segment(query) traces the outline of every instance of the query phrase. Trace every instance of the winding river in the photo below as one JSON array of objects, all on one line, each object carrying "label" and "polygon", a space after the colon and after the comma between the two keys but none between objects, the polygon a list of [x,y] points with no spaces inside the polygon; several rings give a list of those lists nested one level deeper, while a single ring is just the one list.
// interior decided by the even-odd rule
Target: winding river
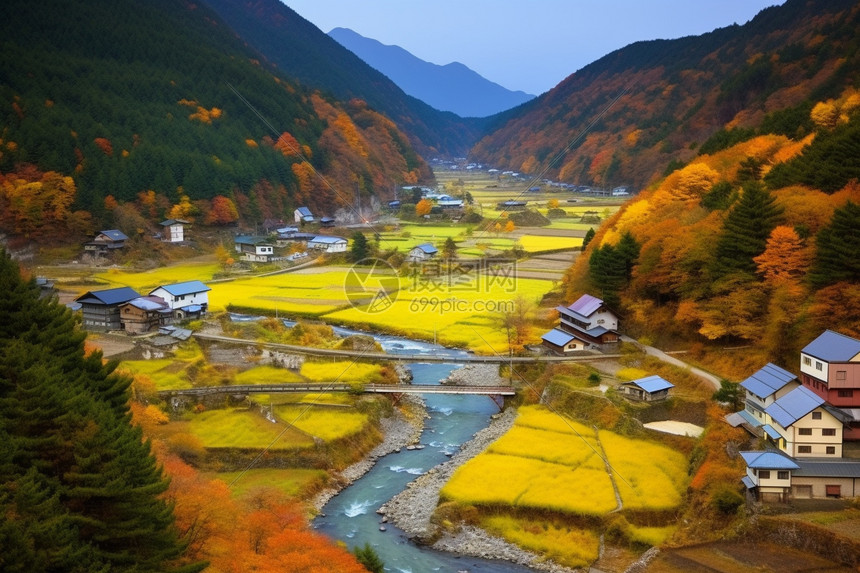
[{"label": "winding river", "polygon": [[[436,571],[446,572],[527,573],[533,569],[507,562],[458,555],[433,550],[410,542],[405,533],[389,522],[385,524],[386,531],[380,531],[380,517],[375,510],[405,488],[415,477],[444,462],[479,430],[487,426],[492,415],[498,412],[496,404],[487,396],[437,394],[424,396],[428,414],[420,442],[425,448],[392,453],[380,459],[369,472],[339,493],[324,506],[322,515],[313,521],[314,528],[330,537],[341,541],[351,548],[369,543],[385,563],[386,570],[413,573]],[[446,355],[451,356],[451,363],[412,363],[413,384],[437,385],[458,367],[457,358],[467,355],[464,351],[444,348],[433,344],[387,335],[373,335],[385,351],[391,353]],[[347,336],[358,332],[335,326],[336,335]],[[284,321],[290,327],[295,323]],[[237,315],[234,320],[243,320]]]}]

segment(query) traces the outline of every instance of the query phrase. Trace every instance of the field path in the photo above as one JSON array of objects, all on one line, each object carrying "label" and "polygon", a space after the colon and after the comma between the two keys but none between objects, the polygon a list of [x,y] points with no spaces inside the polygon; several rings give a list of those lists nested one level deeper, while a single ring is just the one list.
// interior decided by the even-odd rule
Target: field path
[{"label": "field path", "polygon": [[625,342],[629,342],[634,344],[648,354],[668,363],[684,368],[689,369],[691,373],[707,381],[713,386],[715,390],[719,390],[721,386],[720,382],[720,378],[710,373],[682,361],[654,347],[644,345],[633,339],[622,335],[621,339]]},{"label": "field path", "polygon": [[595,433],[595,438],[601,452],[601,456],[603,460],[611,483],[615,494],[617,505],[615,509],[609,512],[612,513],[623,510],[623,504],[611,465],[609,463],[607,455],[599,437],[599,430],[597,426],[593,426]]}]

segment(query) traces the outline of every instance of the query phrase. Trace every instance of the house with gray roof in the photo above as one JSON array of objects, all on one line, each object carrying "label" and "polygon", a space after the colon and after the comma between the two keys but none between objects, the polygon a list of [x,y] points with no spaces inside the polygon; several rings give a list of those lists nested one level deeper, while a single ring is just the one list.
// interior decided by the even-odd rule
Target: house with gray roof
[{"label": "house with gray roof", "polygon": [[240,260],[251,262],[259,262],[263,263],[270,262],[274,256],[274,244],[270,241],[268,237],[245,235],[239,235],[234,238],[234,250],[240,254]]},{"label": "house with gray roof", "polygon": [[107,254],[123,248],[128,238],[122,231],[115,229],[110,230],[104,230],[97,233],[93,240],[84,244],[85,252],[92,254]]},{"label": "house with gray roof", "polygon": [[161,241],[166,242],[175,243],[184,241],[184,227],[190,224],[189,221],[178,219],[168,219],[159,223],[163,229],[161,233]]},{"label": "house with gray roof", "polygon": [[142,334],[158,328],[162,325],[172,322],[173,312],[162,297],[155,296],[146,296],[133,299],[119,307],[121,320],[125,331],[129,334]]},{"label": "house with gray roof", "polygon": [[669,390],[675,386],[658,375],[653,375],[624,383],[619,386],[619,392],[627,398],[636,401],[643,401],[647,402],[658,401],[668,398]]},{"label": "house with gray roof", "polygon": [[75,299],[75,303],[80,304],[82,313],[82,325],[87,330],[104,332],[123,329],[119,307],[133,299],[140,297],[140,293],[129,287],[120,287],[109,289],[90,291],[86,292]]}]

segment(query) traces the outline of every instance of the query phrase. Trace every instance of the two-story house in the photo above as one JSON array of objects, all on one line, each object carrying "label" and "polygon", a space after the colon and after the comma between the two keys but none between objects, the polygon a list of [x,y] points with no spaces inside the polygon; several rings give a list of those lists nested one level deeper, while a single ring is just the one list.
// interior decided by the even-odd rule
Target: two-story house
[{"label": "two-story house", "polygon": [[151,291],[148,295],[162,298],[178,320],[200,316],[208,310],[208,292],[212,289],[197,279],[180,283],[159,286]]},{"label": "two-story house", "polygon": [[430,243],[424,243],[416,246],[411,249],[406,256],[406,260],[410,262],[420,262],[429,260],[435,257],[438,253],[438,249]]},{"label": "two-story house", "polygon": [[141,296],[138,292],[129,287],[119,287],[105,290],[89,291],[76,298],[75,302],[81,305],[83,319],[82,323],[85,330],[100,331],[121,330],[123,326],[121,319],[120,306]]},{"label": "two-story house", "polygon": [[842,457],[843,426],[846,419],[843,413],[827,404],[822,398],[804,386],[798,386],[768,406],[764,411],[771,421],[771,426],[776,433],[766,432],[776,447],[791,457]]},{"label": "two-story house", "polygon": [[190,223],[188,221],[179,219],[168,219],[159,223],[163,228],[161,235],[161,240],[164,242],[176,243],[177,242],[183,242],[185,239],[184,227]]},{"label": "two-story house", "polygon": [[744,410],[726,416],[726,420],[734,427],[743,424],[746,429],[759,436],[764,432],[773,437],[776,431],[771,425],[772,419],[766,414],[766,409],[779,399],[800,385],[795,375],[769,362],[738,385],[743,389],[745,402]]},{"label": "two-story house", "polygon": [[130,334],[139,334],[148,332],[172,321],[173,312],[161,297],[153,296],[146,296],[133,299],[119,307],[122,324],[125,331]]},{"label": "two-story house", "polygon": [[834,406],[843,410],[854,418],[845,432],[845,440],[860,440],[860,340],[829,330],[827,330],[801,350],[800,363],[801,381],[804,385]]},{"label": "two-story house", "polygon": [[555,309],[559,312],[560,320],[559,329],[572,335],[588,345],[596,346],[618,342],[620,337],[617,331],[619,322],[617,315],[605,305],[602,300],[584,293],[579,299],[569,306],[559,306]]},{"label": "two-story house", "polygon": [[759,500],[767,502],[783,502],[788,500],[791,493],[792,481],[792,472],[797,470],[801,467],[793,460],[777,452],[771,451],[744,451],[739,452],[747,466],[746,476],[741,479],[747,489],[757,492]]},{"label": "two-story house", "polygon": [[104,230],[97,233],[93,240],[84,244],[84,248],[86,252],[96,254],[104,254],[109,253],[118,249],[122,249],[129,238],[121,231],[116,229]]},{"label": "two-story house", "polygon": [[270,262],[274,256],[274,245],[265,237],[245,235],[241,235],[234,238],[234,248],[237,253],[240,253],[240,260],[252,262],[261,262],[263,263]]}]

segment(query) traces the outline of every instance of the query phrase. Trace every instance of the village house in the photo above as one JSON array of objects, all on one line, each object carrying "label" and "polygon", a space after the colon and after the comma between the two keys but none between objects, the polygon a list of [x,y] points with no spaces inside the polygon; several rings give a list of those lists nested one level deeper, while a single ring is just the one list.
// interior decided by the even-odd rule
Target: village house
[{"label": "village house", "polygon": [[189,224],[189,222],[181,219],[168,219],[160,223],[163,228],[161,235],[161,240],[164,242],[176,243],[185,241],[184,226]]},{"label": "village house", "polygon": [[84,248],[86,252],[94,254],[105,254],[123,248],[128,238],[122,231],[114,229],[112,230],[104,230],[97,233],[93,240],[85,243]]},{"label": "village house", "polygon": [[[617,315],[607,307],[602,300],[584,293],[576,302],[566,307],[561,305],[556,308],[560,316],[560,322],[557,330],[573,336],[582,345],[582,349],[588,349],[618,342],[620,338],[617,330],[619,321]],[[554,341],[562,340],[560,335],[551,335],[549,342],[545,339],[545,345],[555,352],[559,351],[558,346]],[[563,347],[568,348],[572,342],[568,341]]]},{"label": "village house", "polygon": [[298,207],[294,212],[294,219],[296,223],[313,223],[315,219],[311,211],[306,207]]},{"label": "village house", "polygon": [[124,330],[129,334],[140,334],[148,332],[172,321],[173,312],[161,297],[153,296],[146,296],[133,299],[119,307],[121,320]]},{"label": "village house", "polygon": [[503,211],[521,211],[526,209],[527,203],[526,201],[508,200],[503,202],[499,202],[497,205],[497,209]]},{"label": "village house", "polygon": [[553,329],[542,335],[542,344],[557,354],[562,355],[576,351],[586,350],[588,345],[584,342],[578,339],[573,335],[559,329]]},{"label": "village house", "polygon": [[159,286],[151,291],[148,295],[162,298],[173,313],[175,319],[179,320],[198,317],[208,311],[208,292],[212,289],[197,279],[180,283]]},{"label": "village house", "polygon": [[274,246],[267,237],[245,235],[241,235],[234,238],[234,248],[236,252],[240,253],[240,260],[251,262],[261,262],[263,263],[270,262],[274,255]]},{"label": "village house", "polygon": [[772,420],[765,411],[775,401],[800,385],[795,375],[769,362],[738,385],[744,390],[745,405],[743,410],[727,415],[726,420],[729,424],[735,427],[742,425],[745,429],[758,437],[762,437],[764,433],[773,436],[776,431],[771,424]]},{"label": "village house", "polygon": [[787,502],[793,499],[818,499],[852,497],[860,496],[860,460],[846,459],[792,458],[779,451],[767,450],[765,451],[743,451],[739,453],[747,464],[746,474],[741,480],[752,496],[762,502]]},{"label": "village house", "polygon": [[793,457],[842,457],[842,446],[844,414],[829,405],[819,396],[804,386],[799,386],[773,402],[765,411],[771,421],[771,426],[775,433],[765,431],[769,440],[780,450]]},{"label": "village house", "polygon": [[788,457],[773,451],[748,451],[739,453],[747,465],[746,475],[741,480],[748,490],[755,492],[760,500],[766,502],[784,502],[789,500],[792,485],[791,474],[792,470],[798,470],[800,466],[793,460]]},{"label": "village house", "polygon": [[621,395],[632,400],[637,401],[651,402],[665,400],[669,395],[669,390],[675,386],[658,375],[653,375],[624,383],[619,386],[619,391]]},{"label": "village house", "polygon": [[421,262],[429,260],[435,257],[438,253],[438,249],[430,243],[423,243],[412,248],[407,255],[406,260],[410,262]]},{"label": "village house", "polygon": [[834,406],[843,410],[857,421],[852,422],[846,432],[846,439],[853,440],[860,439],[860,340],[829,330],[827,330],[803,348],[800,354],[800,378],[803,385]]},{"label": "village house", "polygon": [[316,249],[328,253],[338,253],[346,251],[348,242],[345,238],[335,236],[319,235],[308,241],[307,245],[309,249]]},{"label": "village house", "polygon": [[336,226],[336,220],[332,217],[325,216],[320,219],[320,226],[326,228],[330,228]]},{"label": "village house", "polygon": [[81,305],[83,327],[87,330],[104,332],[114,330],[121,330],[123,326],[121,319],[120,306],[142,295],[129,287],[116,288],[94,291],[89,291],[76,298],[75,302]]}]

